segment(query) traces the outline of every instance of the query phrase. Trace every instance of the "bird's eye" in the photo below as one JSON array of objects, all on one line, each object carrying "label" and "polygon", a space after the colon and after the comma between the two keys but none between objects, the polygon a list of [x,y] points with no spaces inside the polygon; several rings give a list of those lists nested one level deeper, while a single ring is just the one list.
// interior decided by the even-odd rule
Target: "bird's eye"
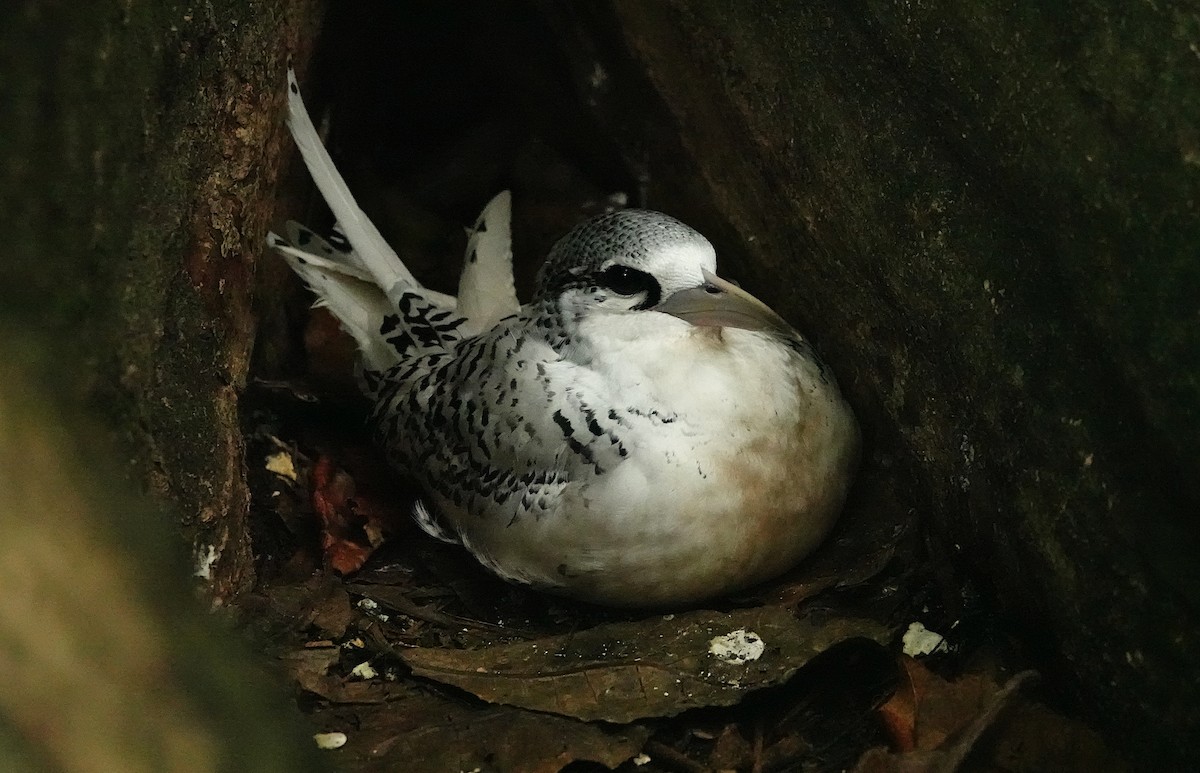
[{"label": "bird's eye", "polygon": [[624,296],[630,296],[640,293],[657,289],[657,281],[648,273],[622,265],[613,265],[601,272],[599,276],[600,284],[616,294]]}]

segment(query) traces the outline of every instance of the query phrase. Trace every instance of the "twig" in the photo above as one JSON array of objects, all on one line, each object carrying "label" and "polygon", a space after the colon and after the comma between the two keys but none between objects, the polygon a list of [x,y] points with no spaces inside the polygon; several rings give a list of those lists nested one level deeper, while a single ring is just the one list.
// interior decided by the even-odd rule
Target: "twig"
[{"label": "twig", "polygon": [[651,757],[660,761],[666,766],[689,773],[712,773],[711,769],[703,765],[675,749],[663,743],[653,740],[646,743],[645,750]]},{"label": "twig", "polygon": [[764,745],[764,737],[763,722],[760,720],[755,722],[754,729],[753,758],[752,769],[752,773],[763,773]]},{"label": "twig", "polygon": [[526,638],[535,638],[534,634],[518,629],[460,617],[444,613],[430,605],[418,605],[393,586],[356,584],[348,587],[350,591],[366,597],[395,612],[429,623],[447,628],[457,628],[466,627],[511,636]]},{"label": "twig", "polygon": [[940,750],[944,755],[929,766],[930,773],[953,773],[959,771],[968,755],[974,750],[980,739],[997,721],[1003,712],[1013,704],[1021,687],[1036,680],[1039,675],[1034,671],[1028,670],[1019,673],[1012,677],[991,699],[988,706],[973,720],[960,737],[949,749]]}]

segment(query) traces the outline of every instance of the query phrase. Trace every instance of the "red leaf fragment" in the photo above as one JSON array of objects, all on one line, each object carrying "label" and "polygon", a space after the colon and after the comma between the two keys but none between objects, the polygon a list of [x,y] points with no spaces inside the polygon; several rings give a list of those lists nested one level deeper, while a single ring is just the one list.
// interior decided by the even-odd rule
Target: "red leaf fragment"
[{"label": "red leaf fragment", "polygon": [[321,546],[327,565],[343,575],[355,572],[362,566],[378,544],[372,544],[367,531],[368,520],[355,498],[355,481],[348,473],[336,466],[332,458],[322,454],[317,460],[312,471],[312,504],[321,524]]},{"label": "red leaf fragment", "polygon": [[916,724],[917,708],[924,696],[926,682],[929,672],[909,656],[902,656],[900,660],[901,681],[892,697],[878,709],[882,721],[895,749],[901,752],[908,752],[916,749]]}]

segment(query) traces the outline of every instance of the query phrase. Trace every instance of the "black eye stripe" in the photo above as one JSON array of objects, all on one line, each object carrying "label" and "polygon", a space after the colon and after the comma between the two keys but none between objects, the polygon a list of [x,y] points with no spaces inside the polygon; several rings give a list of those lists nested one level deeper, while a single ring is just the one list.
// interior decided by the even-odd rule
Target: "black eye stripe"
[{"label": "black eye stripe", "polygon": [[617,294],[629,296],[642,292],[657,284],[653,277],[645,272],[622,265],[613,265],[601,272],[598,278],[600,284]]},{"label": "black eye stripe", "polygon": [[618,295],[629,297],[644,293],[646,298],[634,308],[645,309],[657,304],[661,298],[661,289],[657,280],[651,274],[623,265],[613,265],[598,274],[596,278],[601,286]]}]

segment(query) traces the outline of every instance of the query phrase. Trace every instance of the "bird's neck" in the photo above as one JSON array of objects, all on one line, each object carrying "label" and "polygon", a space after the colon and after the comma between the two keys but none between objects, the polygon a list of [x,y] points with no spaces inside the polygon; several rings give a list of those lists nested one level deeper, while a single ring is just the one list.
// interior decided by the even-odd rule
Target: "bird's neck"
[{"label": "bird's neck", "polygon": [[568,358],[577,351],[581,340],[581,333],[578,316],[566,310],[557,302],[543,299],[532,302],[531,318],[536,333],[561,357]]}]

